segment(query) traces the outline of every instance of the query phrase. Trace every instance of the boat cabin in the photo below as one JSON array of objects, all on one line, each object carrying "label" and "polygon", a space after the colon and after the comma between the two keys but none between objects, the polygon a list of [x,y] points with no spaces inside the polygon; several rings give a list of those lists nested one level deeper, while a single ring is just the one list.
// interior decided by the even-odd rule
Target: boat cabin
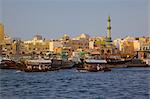
[{"label": "boat cabin", "polygon": [[105,67],[106,69],[106,65],[107,61],[105,60],[99,60],[89,59],[91,60],[87,59],[89,60],[85,60],[84,68],[88,71],[94,72],[104,70]]},{"label": "boat cabin", "polygon": [[48,71],[51,67],[51,60],[27,60],[26,63],[26,69],[24,70],[31,71]]}]

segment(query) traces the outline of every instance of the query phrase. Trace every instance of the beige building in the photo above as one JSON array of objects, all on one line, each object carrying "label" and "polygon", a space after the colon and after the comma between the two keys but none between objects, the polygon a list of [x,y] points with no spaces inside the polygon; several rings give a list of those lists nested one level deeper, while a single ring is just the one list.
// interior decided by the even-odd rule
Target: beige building
[{"label": "beige building", "polygon": [[81,34],[81,35],[77,37],[72,39],[71,44],[72,51],[73,50],[75,50],[80,49],[85,50],[89,49],[89,40],[90,36],[86,34]]},{"label": "beige building", "polygon": [[150,51],[150,42],[143,42],[142,44],[141,42],[140,50],[143,51]]},{"label": "beige building", "polygon": [[71,39],[66,33],[62,38],[62,39],[59,40],[59,44],[57,45],[62,46],[62,50],[61,51],[63,52],[67,52],[69,56],[73,53],[71,52],[77,51],[75,50],[81,49],[85,51],[85,50],[89,49],[89,40],[90,36],[86,34],[82,34],[79,36]]},{"label": "beige building", "polygon": [[133,41],[134,51],[136,51],[140,50],[141,43],[139,42],[141,41],[136,40]]},{"label": "beige building", "polygon": [[79,49],[81,49],[85,51],[89,49],[89,40],[90,36],[86,34],[82,34],[79,36],[71,39],[67,34],[65,34],[60,41],[61,41],[62,46],[63,46],[61,51],[68,54],[70,56],[71,56],[73,52]]},{"label": "beige building", "polygon": [[131,56],[129,57],[133,57],[136,51],[139,50],[140,43],[136,40],[134,39],[136,38],[130,37],[129,36],[123,39],[117,39],[113,41],[114,45],[121,51],[121,55],[124,57]]},{"label": "beige building", "polygon": [[139,38],[129,37],[129,36],[123,39],[117,39],[113,41],[114,44],[122,53],[123,54],[131,56],[134,56],[136,53],[136,51],[139,51],[144,48],[149,48],[147,47],[143,47],[142,48],[143,44],[150,42],[150,38],[149,37],[145,38],[147,37],[137,37]]},{"label": "beige building", "polygon": [[98,37],[94,38],[90,38],[89,43],[89,49],[95,49],[101,47],[101,46],[106,44],[105,39],[105,37]]},{"label": "beige building", "polygon": [[43,41],[42,36],[38,35],[36,35],[33,39],[28,41],[24,41],[24,50],[25,52],[23,53],[28,54],[30,53],[31,54],[43,54],[49,51],[49,40],[44,40]]},{"label": "beige building", "polygon": [[3,24],[0,23],[0,55],[2,55],[2,44],[4,40],[4,28]]},{"label": "beige building", "polygon": [[9,56],[10,54],[14,54],[15,53],[14,50],[12,39],[10,37],[6,36],[3,41],[3,43],[1,49],[1,55],[4,56]]},{"label": "beige building", "polygon": [[[53,40],[49,42],[49,51],[53,51],[52,52],[57,50],[58,49],[63,47],[62,44],[63,43],[59,40]],[[59,52],[58,50],[57,52]]]},{"label": "beige building", "polygon": [[[148,59],[149,60],[150,59],[150,42],[143,42],[143,43],[141,43],[140,50],[136,52],[138,52],[138,57],[139,59]],[[150,61],[149,61],[150,62]],[[149,64],[150,64],[150,63]]]},{"label": "beige building", "polygon": [[0,23],[0,42],[1,44],[4,40],[4,25]]}]

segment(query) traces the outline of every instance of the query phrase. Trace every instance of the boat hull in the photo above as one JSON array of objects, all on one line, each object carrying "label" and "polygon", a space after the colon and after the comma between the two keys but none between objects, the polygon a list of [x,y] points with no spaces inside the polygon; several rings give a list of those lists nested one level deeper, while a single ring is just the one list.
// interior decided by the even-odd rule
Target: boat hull
[{"label": "boat hull", "polygon": [[16,66],[16,62],[15,62],[11,60],[2,60],[0,64],[0,69],[16,69],[17,67]]}]

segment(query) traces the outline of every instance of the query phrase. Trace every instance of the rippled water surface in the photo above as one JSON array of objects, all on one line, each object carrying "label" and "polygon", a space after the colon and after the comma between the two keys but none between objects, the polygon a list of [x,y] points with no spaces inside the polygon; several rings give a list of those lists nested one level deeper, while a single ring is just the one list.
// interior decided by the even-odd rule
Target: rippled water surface
[{"label": "rippled water surface", "polygon": [[19,72],[15,70],[0,70],[0,93],[1,99],[149,99],[150,97],[150,68],[121,68],[119,69],[114,69],[113,68],[111,72],[86,72],[84,73],[78,72],[74,69],[67,70],[53,71],[46,72],[40,73],[42,72],[27,73],[23,72]]}]

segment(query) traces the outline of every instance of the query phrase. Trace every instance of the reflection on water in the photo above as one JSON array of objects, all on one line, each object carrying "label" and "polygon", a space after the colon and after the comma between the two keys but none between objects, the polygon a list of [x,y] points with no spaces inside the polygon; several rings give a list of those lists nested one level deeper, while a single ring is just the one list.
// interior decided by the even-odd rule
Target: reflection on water
[{"label": "reflection on water", "polygon": [[47,99],[52,98],[57,99],[55,98],[80,99],[86,99],[84,98],[93,99],[148,99],[150,95],[149,91],[150,89],[149,85],[150,83],[150,78],[149,76],[150,72],[150,68],[121,68],[119,69],[114,69],[113,68],[111,72],[88,72],[82,73],[78,72],[74,69],[68,70],[52,71],[46,72],[40,73],[42,72],[27,73],[23,72],[19,72],[15,70],[1,70],[0,73],[0,85],[1,83],[0,90],[0,94],[2,99],[6,99],[11,97],[11,99]]}]

